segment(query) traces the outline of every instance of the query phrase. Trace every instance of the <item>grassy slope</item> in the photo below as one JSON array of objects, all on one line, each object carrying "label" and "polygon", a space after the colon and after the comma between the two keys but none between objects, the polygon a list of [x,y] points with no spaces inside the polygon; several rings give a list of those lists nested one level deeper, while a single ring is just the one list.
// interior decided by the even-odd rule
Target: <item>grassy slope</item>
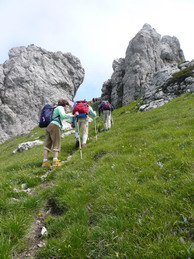
[{"label": "grassy slope", "polygon": [[[111,131],[99,133],[97,143],[95,140],[94,125],[90,123],[90,137],[87,148],[83,149],[83,161],[80,160],[79,151],[74,152],[72,159],[60,168],[53,170],[46,180],[53,183],[42,189],[40,176],[47,172],[41,167],[42,153],[42,147],[36,147],[26,152],[15,154],[11,153],[19,143],[35,139],[39,136],[44,140],[44,130],[38,128],[28,135],[8,141],[0,146],[0,165],[1,169],[0,180],[1,191],[0,202],[0,250],[1,258],[9,258],[14,251],[19,251],[26,248],[25,235],[28,231],[35,217],[46,204],[48,200],[55,204],[55,209],[59,214],[52,213],[46,217],[45,223],[48,230],[47,245],[38,251],[37,258],[170,258],[192,258],[194,234],[193,201],[194,141],[194,95],[184,95],[157,109],[143,113],[134,112],[135,103],[129,105],[114,111],[114,124]],[[63,139],[61,159],[66,159],[71,151],[75,151],[74,145],[75,139],[72,135]],[[33,196],[23,192],[16,193],[13,188],[20,188],[22,183],[27,183],[28,187],[34,189]],[[101,118],[97,122],[97,126],[102,128]],[[20,200],[16,202],[10,201],[13,197]]]}]

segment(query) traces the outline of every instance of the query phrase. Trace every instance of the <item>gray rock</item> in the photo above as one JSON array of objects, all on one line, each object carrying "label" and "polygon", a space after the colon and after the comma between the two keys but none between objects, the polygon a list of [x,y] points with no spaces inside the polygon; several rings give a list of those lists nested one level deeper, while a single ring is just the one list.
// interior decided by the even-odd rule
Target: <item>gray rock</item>
[{"label": "gray rock", "polygon": [[22,152],[26,151],[31,148],[38,145],[43,145],[44,142],[39,140],[34,140],[36,141],[31,141],[19,144],[17,149],[13,151],[13,153]]},{"label": "gray rock", "polygon": [[194,82],[194,77],[189,76],[189,77],[186,78],[185,81],[186,84],[193,84]]},{"label": "gray rock", "polygon": [[102,99],[107,100],[111,100],[112,105],[115,107],[122,105],[123,91],[123,85],[122,80],[125,73],[125,61],[123,58],[119,58],[121,59],[114,60],[112,66],[114,71],[111,77],[112,78],[108,80],[103,84],[102,91]]},{"label": "gray rock", "polygon": [[190,92],[194,93],[194,82],[193,84],[189,85],[186,91],[186,92]]},{"label": "gray rock", "polygon": [[23,189],[27,189],[27,184],[25,183],[21,185],[22,190]]},{"label": "gray rock", "polygon": [[75,134],[75,130],[71,130],[66,132],[62,134],[61,133],[61,138],[63,138],[72,134]]},{"label": "gray rock", "polygon": [[41,230],[41,236],[44,236],[48,234],[48,232],[46,228],[46,227],[43,226]]},{"label": "gray rock", "polygon": [[85,73],[78,58],[77,58],[70,53],[55,52],[51,52],[31,44],[30,46],[13,48],[9,51],[9,59],[2,65],[0,65],[0,136],[0,143],[1,143],[13,136],[25,134],[38,125],[39,113],[42,107],[47,103],[55,104],[59,98],[67,99],[72,102],[77,90],[83,81]]},{"label": "gray rock", "polygon": [[141,105],[139,108],[139,112],[140,110],[141,112],[146,110],[146,108],[150,105],[148,104],[143,104],[145,105]]},{"label": "gray rock", "polygon": [[169,101],[162,99],[158,99],[160,100],[156,100],[151,102],[145,106],[143,107],[141,106],[139,110],[142,111],[147,111],[153,109],[154,109],[163,105],[167,103]]},{"label": "gray rock", "polygon": [[21,200],[14,198],[10,198],[9,201],[12,202],[19,202]]},{"label": "gray rock", "polygon": [[[180,71],[180,68],[191,65],[188,62],[180,66],[179,64],[184,62],[185,60],[183,52],[180,47],[180,43],[176,37],[166,36],[161,37],[161,35],[153,28],[148,24],[145,24],[142,28],[129,43],[126,51],[126,55],[124,59],[123,58],[113,61],[113,73],[110,79],[105,82],[102,87],[102,92],[101,99],[106,98],[116,107],[123,106],[135,100],[140,99],[145,100],[146,108],[148,103],[156,100],[156,102],[149,107],[157,107],[162,103],[164,103],[174,96],[174,91],[180,92],[179,85],[177,89],[173,88],[173,93],[169,98],[166,84],[170,79],[173,73]],[[163,99],[165,102],[157,101]],[[144,106],[140,108],[142,110]]]}]

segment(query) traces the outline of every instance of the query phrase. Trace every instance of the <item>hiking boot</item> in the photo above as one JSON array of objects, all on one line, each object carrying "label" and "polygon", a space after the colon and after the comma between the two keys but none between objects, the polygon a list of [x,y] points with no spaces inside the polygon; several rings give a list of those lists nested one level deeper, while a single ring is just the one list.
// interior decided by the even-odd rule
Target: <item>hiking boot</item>
[{"label": "hiking boot", "polygon": [[42,167],[45,167],[50,168],[51,166],[50,162],[48,161],[46,161],[42,163]]},{"label": "hiking boot", "polygon": [[86,147],[86,144],[82,144],[82,148]]},{"label": "hiking boot", "polygon": [[79,147],[79,140],[76,140],[76,147]]},{"label": "hiking boot", "polygon": [[53,160],[52,166],[54,167],[58,167],[62,166],[62,164],[60,160],[55,160],[54,162]]}]

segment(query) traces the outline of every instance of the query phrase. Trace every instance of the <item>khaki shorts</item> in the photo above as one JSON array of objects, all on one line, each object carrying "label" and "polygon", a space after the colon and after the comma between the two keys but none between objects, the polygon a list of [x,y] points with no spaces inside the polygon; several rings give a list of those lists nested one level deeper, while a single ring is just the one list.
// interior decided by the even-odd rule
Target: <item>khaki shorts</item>
[{"label": "khaki shorts", "polygon": [[57,151],[59,152],[61,148],[61,132],[60,128],[56,125],[52,123],[51,123],[47,126],[46,131],[46,137],[45,142],[44,149],[50,150]]}]

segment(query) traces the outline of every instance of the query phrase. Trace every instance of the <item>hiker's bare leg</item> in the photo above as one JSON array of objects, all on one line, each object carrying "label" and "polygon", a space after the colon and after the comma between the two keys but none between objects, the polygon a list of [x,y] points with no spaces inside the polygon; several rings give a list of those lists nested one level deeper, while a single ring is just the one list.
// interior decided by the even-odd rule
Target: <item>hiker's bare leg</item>
[{"label": "hiker's bare leg", "polygon": [[107,112],[105,111],[103,111],[102,118],[103,116],[104,128],[106,131],[108,127],[107,122]]},{"label": "hiker's bare leg", "polygon": [[43,154],[43,160],[42,167],[45,167],[50,168],[50,165],[48,161],[48,157],[49,149],[48,151],[45,147],[44,149]]},{"label": "hiker's bare leg", "polygon": [[53,160],[58,160],[58,155],[59,151],[54,151],[53,154]]},{"label": "hiker's bare leg", "polygon": [[111,115],[110,110],[107,115],[107,124],[109,130],[111,127]]},{"label": "hiker's bare leg", "polygon": [[88,137],[88,130],[89,124],[87,119],[85,119],[82,123],[82,129],[83,135],[82,144],[84,144],[85,145],[87,141]]},{"label": "hiker's bare leg", "polygon": [[48,158],[48,152],[50,152],[46,149],[44,149],[43,154],[43,158],[45,162]]}]

